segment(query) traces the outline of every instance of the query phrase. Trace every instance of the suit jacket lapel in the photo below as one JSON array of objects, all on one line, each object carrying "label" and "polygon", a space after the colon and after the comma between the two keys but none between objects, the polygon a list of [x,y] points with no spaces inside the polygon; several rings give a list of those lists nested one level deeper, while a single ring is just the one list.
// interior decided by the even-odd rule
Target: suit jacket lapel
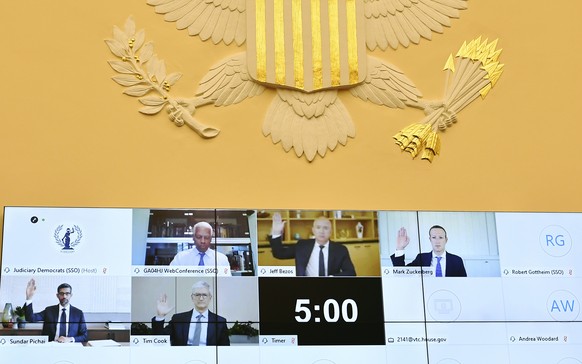
[{"label": "suit jacket lapel", "polygon": [[[70,306],[69,327],[69,336],[75,336],[78,332],[78,327],[80,323],[80,316],[76,307]],[[70,335],[73,334],[75,335]]]},{"label": "suit jacket lapel", "polygon": [[329,241],[328,246],[329,247],[328,254],[327,275],[330,275],[330,272],[335,272],[336,270],[335,268],[338,264],[335,259],[336,258],[335,249],[336,247],[331,243],[333,242]]},{"label": "suit jacket lapel", "polygon": [[430,267],[431,266],[432,254],[433,253],[425,253],[423,254],[422,255],[422,266]]},{"label": "suit jacket lapel", "polygon": [[207,334],[207,346],[216,345],[216,324],[217,319],[216,315],[209,311]]},{"label": "suit jacket lapel", "polygon": [[[295,255],[296,263],[296,276],[306,276],[306,271],[307,265],[313,249],[314,239],[308,239],[310,240],[305,240],[297,242],[296,251],[296,257]],[[301,245],[299,242],[302,242]]]},{"label": "suit jacket lapel", "polygon": [[50,323],[51,335],[54,336],[56,335],[57,325],[59,318],[60,313],[59,312],[59,305],[54,305],[56,306],[51,306],[52,315],[46,315],[49,317],[51,316],[55,318],[50,320],[53,321]]},{"label": "suit jacket lapel", "polygon": [[446,261],[445,276],[448,277],[452,276],[452,274],[451,272],[454,267],[452,265],[452,259],[450,259],[450,255],[447,251],[446,256]]},{"label": "suit jacket lapel", "polygon": [[179,318],[184,321],[183,323],[179,325],[181,333],[181,337],[185,338],[184,339],[184,345],[187,345],[188,340],[189,336],[189,330],[191,323],[192,318],[193,310],[191,310],[186,313],[186,316]]}]

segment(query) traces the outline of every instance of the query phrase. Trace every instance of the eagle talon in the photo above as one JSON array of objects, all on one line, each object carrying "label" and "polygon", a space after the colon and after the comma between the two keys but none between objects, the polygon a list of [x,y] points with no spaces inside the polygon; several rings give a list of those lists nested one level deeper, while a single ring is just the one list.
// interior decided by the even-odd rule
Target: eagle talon
[{"label": "eagle talon", "polygon": [[192,115],[194,115],[196,108],[200,103],[198,102],[197,104],[197,98],[177,98],[176,101],[179,105],[183,107]]},{"label": "eagle talon", "polygon": [[172,105],[171,105],[166,108],[166,109],[169,115],[169,119],[173,122],[178,126],[183,126],[184,124],[184,120],[182,116],[183,114],[182,108],[178,108]]}]

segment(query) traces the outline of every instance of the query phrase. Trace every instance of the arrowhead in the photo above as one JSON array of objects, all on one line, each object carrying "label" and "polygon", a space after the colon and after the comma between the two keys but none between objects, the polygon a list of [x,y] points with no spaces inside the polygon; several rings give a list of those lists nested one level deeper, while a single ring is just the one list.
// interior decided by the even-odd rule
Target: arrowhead
[{"label": "arrowhead", "polygon": [[452,53],[451,53],[448,58],[443,69],[444,70],[450,70],[453,72],[455,72],[455,68],[454,61]]}]

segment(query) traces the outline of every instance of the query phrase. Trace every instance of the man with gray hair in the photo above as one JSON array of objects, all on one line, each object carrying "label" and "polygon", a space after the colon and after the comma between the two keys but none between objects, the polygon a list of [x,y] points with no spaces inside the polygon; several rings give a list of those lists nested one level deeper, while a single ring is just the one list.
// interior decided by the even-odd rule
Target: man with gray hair
[{"label": "man with gray hair", "polygon": [[182,266],[192,266],[225,267],[230,267],[228,259],[225,255],[210,248],[213,235],[213,229],[210,223],[204,222],[199,222],[193,226],[193,238],[195,246],[191,249],[177,253],[169,265]]},{"label": "man with gray hair", "polygon": [[170,335],[170,341],[172,346],[226,346],[230,345],[228,330],[226,323],[226,319],[210,311],[208,307],[212,299],[212,293],[210,285],[204,281],[197,281],[192,287],[191,298],[195,309],[185,312],[174,314],[166,327],[164,327],[165,317],[174,308],[169,304],[167,295],[164,292],[157,302],[157,316],[152,318],[152,330],[154,334],[163,335]]}]

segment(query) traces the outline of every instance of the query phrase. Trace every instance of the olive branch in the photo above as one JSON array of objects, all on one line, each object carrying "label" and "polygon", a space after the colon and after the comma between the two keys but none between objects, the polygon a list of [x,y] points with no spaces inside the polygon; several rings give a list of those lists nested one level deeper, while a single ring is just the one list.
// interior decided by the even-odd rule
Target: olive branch
[{"label": "olive branch", "polygon": [[76,240],[72,243],[71,242],[71,247],[73,247],[79,244],[83,236],[82,230],[80,229],[78,225],[74,225],[73,228],[77,234],[77,236]]},{"label": "olive branch", "polygon": [[124,31],[117,26],[113,26],[113,39],[104,40],[110,50],[120,60],[109,60],[108,64],[121,75],[112,76],[113,81],[126,88],[123,93],[130,96],[139,97],[138,101],[144,105],[138,112],[148,115],[155,115],[166,107],[170,120],[177,126],[187,125],[204,138],[211,138],[217,136],[220,130],[203,124],[193,117],[196,107],[201,106],[207,103],[200,99],[192,99],[174,98],[170,94],[171,87],[181,78],[182,74],[178,72],[167,74],[165,62],[157,58],[154,52],[153,42],[145,42],[145,31],[142,29],[136,32],[135,22],[129,16],[124,25]]},{"label": "olive branch", "polygon": [[61,245],[60,233],[61,229],[62,231],[63,225],[59,225],[55,231],[53,235],[55,239],[55,242],[59,245]]}]

